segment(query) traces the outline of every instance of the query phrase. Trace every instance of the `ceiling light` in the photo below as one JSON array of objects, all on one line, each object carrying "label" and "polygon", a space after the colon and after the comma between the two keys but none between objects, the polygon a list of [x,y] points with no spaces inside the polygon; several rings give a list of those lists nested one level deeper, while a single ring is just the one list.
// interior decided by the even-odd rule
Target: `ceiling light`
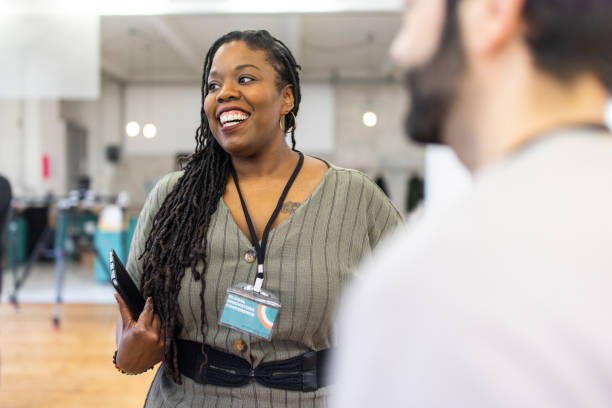
[{"label": "ceiling light", "polygon": [[156,126],[152,123],[148,123],[143,126],[143,133],[144,137],[150,139],[155,137],[157,132]]},{"label": "ceiling light", "polygon": [[374,112],[368,111],[363,114],[363,118],[362,119],[365,126],[370,127],[374,127],[377,123],[377,116]]},{"label": "ceiling light", "polygon": [[125,129],[126,133],[129,137],[133,137],[137,136],[140,132],[140,125],[135,121],[131,121],[126,124],[126,128]]}]

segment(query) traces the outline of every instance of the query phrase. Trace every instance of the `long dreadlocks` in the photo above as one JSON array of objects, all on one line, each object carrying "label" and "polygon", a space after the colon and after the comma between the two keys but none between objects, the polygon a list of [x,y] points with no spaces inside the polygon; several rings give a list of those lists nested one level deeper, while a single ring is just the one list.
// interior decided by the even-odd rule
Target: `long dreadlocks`
[{"label": "long dreadlocks", "polygon": [[205,323],[204,296],[207,265],[207,232],[211,218],[224,191],[231,163],[230,158],[213,137],[204,109],[204,101],[208,91],[208,78],[215,53],[223,44],[233,41],[244,41],[250,49],[266,51],[269,61],[277,73],[276,85],[279,91],[289,83],[292,87],[295,107],[284,118],[284,129],[290,129],[292,146],[295,151],[295,119],[301,98],[299,73],[300,67],[285,44],[264,30],[232,31],[219,38],[208,51],[204,63],[201,93],[202,102],[200,112],[201,123],[196,132],[196,149],[185,166],[183,175],[165,199],[155,218],[141,257],[143,261],[142,289],[145,298],[152,295],[156,311],[161,318],[163,333],[165,333],[163,359],[166,374],[177,383],[181,383],[178,367],[177,345],[175,339],[184,325],[177,299],[186,268],[191,268],[194,278],[202,281],[201,298],[201,331],[204,335]]}]

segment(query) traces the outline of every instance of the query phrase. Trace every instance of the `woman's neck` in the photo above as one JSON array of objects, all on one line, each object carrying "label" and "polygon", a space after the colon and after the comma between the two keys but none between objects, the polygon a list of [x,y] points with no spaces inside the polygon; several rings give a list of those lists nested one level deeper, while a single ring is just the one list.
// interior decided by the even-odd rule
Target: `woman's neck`
[{"label": "woman's neck", "polygon": [[284,140],[281,142],[262,150],[260,153],[246,157],[241,157],[231,156],[232,165],[233,165],[240,180],[267,178],[278,176],[285,177],[287,172],[294,168],[298,158],[297,153],[291,150]]}]

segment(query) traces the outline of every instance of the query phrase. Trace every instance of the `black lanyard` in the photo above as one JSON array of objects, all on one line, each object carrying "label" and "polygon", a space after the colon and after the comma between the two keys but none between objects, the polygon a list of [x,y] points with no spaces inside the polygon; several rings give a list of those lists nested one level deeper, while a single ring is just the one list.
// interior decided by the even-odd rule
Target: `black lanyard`
[{"label": "black lanyard", "polygon": [[258,241],[254,227],[245,202],[239,187],[238,177],[233,166],[230,169],[241,203],[244,214],[257,256],[257,273],[254,285],[254,290],[259,292],[263,283],[264,275],[264,263],[268,236],[274,221],[278,215],[283,205],[287,195],[302,167],[304,159],[304,155],[298,151],[299,157],[298,162],[280,197],[276,206],[263,232],[261,243]]}]

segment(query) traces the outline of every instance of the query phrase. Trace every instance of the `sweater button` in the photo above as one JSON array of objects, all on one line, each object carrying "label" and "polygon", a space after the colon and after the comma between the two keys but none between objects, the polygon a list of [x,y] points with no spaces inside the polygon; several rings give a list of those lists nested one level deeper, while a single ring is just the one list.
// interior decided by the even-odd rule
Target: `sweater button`
[{"label": "sweater button", "polygon": [[235,341],[233,346],[235,351],[238,353],[242,353],[242,352],[246,351],[247,347],[246,343],[242,340],[237,340],[239,341]]},{"label": "sweater button", "polygon": [[244,258],[246,262],[251,263],[255,262],[256,258],[256,253],[254,250],[250,250],[245,253]]}]

